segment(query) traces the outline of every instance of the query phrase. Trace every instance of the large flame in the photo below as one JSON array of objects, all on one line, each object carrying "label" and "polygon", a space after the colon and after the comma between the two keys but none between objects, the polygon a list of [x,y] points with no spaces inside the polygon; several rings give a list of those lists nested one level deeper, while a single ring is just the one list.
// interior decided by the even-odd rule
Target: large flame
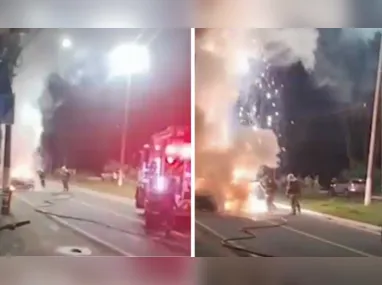
[{"label": "large flame", "polygon": [[276,137],[272,130],[265,130],[258,128],[248,128],[232,127],[232,111],[239,94],[238,77],[242,76],[248,69],[246,56],[258,56],[258,50],[246,47],[248,31],[238,31],[213,29],[209,31],[204,37],[197,42],[196,65],[196,145],[195,153],[196,163],[196,193],[206,192],[214,197],[218,205],[219,210],[239,215],[259,213],[266,211],[266,204],[264,200],[259,199],[256,193],[258,186],[254,182],[261,166],[277,167],[279,148]]}]

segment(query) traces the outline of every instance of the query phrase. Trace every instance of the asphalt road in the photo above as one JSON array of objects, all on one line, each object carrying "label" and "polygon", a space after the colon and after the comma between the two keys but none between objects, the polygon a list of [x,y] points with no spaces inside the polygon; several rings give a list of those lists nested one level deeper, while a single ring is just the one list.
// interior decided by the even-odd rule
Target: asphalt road
[{"label": "asphalt road", "polygon": [[[62,193],[60,184],[53,182],[49,182],[45,191],[32,191],[16,192],[14,203],[23,203],[25,208],[45,217],[52,219],[60,225],[71,229],[79,236],[85,237],[90,241],[108,249],[107,253],[99,255],[149,256],[190,256],[190,237],[174,233],[170,238],[158,233],[148,235],[143,228],[143,220],[140,214],[137,213],[132,203],[128,203],[124,200],[111,199],[106,196],[90,190],[76,187],[72,187],[70,193]],[[36,212],[32,209],[38,209],[55,215],[47,215]],[[27,227],[33,227],[33,223]]]},{"label": "asphalt road", "polygon": [[201,284],[216,284],[223,285],[236,284],[239,279],[241,285],[250,285],[254,284],[271,285],[304,285],[341,284],[352,285],[365,284],[376,285],[381,283],[382,271],[381,272],[382,261],[378,258],[361,259],[357,258],[343,258],[339,259],[331,258],[290,258],[258,259],[232,258],[204,258],[200,260],[199,268],[202,274],[199,278]]},{"label": "asphalt road", "polygon": [[[239,245],[257,252],[277,257],[382,257],[382,243],[379,235],[339,225],[329,221],[306,214],[296,216],[288,217],[286,211],[280,210],[278,214],[281,217],[287,217],[288,223],[282,226],[264,229],[255,229],[251,232],[257,237],[252,239],[238,242]],[[268,226],[272,224],[263,217],[253,217],[249,218],[226,216],[210,213],[197,212],[196,219],[198,224],[213,231],[215,236],[217,235],[227,238],[245,236],[240,230],[244,227],[251,227]],[[206,252],[200,252],[201,255],[206,256]]]},{"label": "asphalt road", "polygon": [[[0,232],[0,256],[70,256],[74,255],[97,256],[108,256],[116,254],[109,249],[96,243],[91,242],[89,239],[84,237],[40,214],[36,212],[18,199],[14,199],[12,205],[12,216],[8,217],[0,216],[0,224],[3,225],[27,220],[31,221],[31,224],[23,226],[12,231],[6,230]],[[72,252],[71,249],[80,249],[82,252]]]}]

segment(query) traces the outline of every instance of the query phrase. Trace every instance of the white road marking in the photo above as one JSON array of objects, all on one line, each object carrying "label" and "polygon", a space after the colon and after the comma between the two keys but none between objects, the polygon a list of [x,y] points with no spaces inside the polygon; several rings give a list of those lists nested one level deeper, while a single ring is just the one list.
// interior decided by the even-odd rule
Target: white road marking
[{"label": "white road marking", "polygon": [[[222,240],[228,239],[225,237],[221,234],[216,231],[210,227],[201,222],[197,220],[194,222],[203,228],[208,231],[215,236]],[[239,247],[243,247],[237,243],[233,241],[234,242],[229,242],[233,245]],[[250,256],[255,257],[259,257],[253,254]]]},{"label": "white road marking", "polygon": [[[367,253],[350,247],[331,241],[327,240],[318,236],[296,229],[290,226],[284,225],[279,226],[281,227],[292,232],[302,235],[309,238],[317,240],[324,243],[329,244],[336,247],[341,248],[365,257],[378,257]],[[276,225],[278,224],[270,220],[261,220],[272,224]],[[256,221],[255,219],[252,220]]]},{"label": "white road marking", "polygon": [[[65,220],[61,218],[51,215],[45,215],[50,218],[56,222],[65,226],[79,233],[93,241],[106,247],[124,256],[131,257],[136,256],[132,254],[98,237],[82,229],[81,228],[71,224]],[[16,195],[17,198],[34,209],[38,206],[35,205],[25,198],[20,196],[21,195]]]},{"label": "white road marking", "polygon": [[[283,225],[281,227],[292,232],[320,241],[320,242],[328,244],[336,247],[341,248],[346,250],[357,254],[366,257],[378,257],[367,253],[341,244],[331,241],[325,239],[312,234],[307,233],[303,231],[301,231],[289,226]],[[269,223],[273,224],[272,222]]]},{"label": "white road marking", "polygon": [[76,203],[78,203],[88,207],[110,213],[118,217],[133,221],[138,223],[142,225],[144,224],[144,221],[136,217],[131,216],[127,215],[121,214],[115,211],[107,209],[101,206],[91,204],[84,201],[80,199],[75,198],[71,200],[75,202]]},{"label": "white road marking", "polygon": [[[112,214],[118,217],[133,221],[139,224],[144,225],[144,221],[141,219],[137,217],[130,216],[125,214],[121,214],[115,211],[107,209],[103,207],[98,205],[94,205],[86,202],[81,199],[78,199],[76,198],[72,200],[74,201],[88,207],[104,211]],[[180,238],[181,238],[185,239],[190,237],[190,235],[182,233],[177,231],[172,231],[173,235],[177,236]]]},{"label": "white road marking", "polygon": [[[98,205],[95,205],[84,201],[76,196],[70,196],[70,201],[80,204],[84,206],[98,210],[99,210],[110,213],[118,217],[135,222],[141,225],[144,225],[144,221],[141,219],[137,217],[130,216],[125,214],[121,214],[117,212]],[[190,238],[190,235],[184,234],[180,232],[176,231],[172,231],[172,235],[179,238],[184,239]],[[139,237],[134,237],[127,233],[124,234],[128,235],[131,238],[135,238],[138,240],[142,239]],[[61,199],[54,199],[58,201]]]}]

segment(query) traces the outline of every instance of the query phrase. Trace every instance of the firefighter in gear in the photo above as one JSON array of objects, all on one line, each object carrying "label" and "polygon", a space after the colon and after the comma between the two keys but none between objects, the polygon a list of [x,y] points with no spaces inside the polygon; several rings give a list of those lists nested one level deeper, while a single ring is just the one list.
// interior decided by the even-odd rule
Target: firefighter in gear
[{"label": "firefighter in gear", "polygon": [[274,200],[277,189],[277,184],[273,176],[269,175],[267,175],[262,182],[262,186],[263,186],[266,196],[265,198],[268,212],[271,212],[275,210],[276,208],[276,206],[274,204]]},{"label": "firefighter in gear", "polygon": [[69,191],[69,184],[70,176],[70,172],[64,165],[61,169],[61,170],[63,189],[65,192]]},{"label": "firefighter in gear", "polygon": [[45,175],[46,177],[45,172],[43,169],[40,169],[38,172],[39,180],[40,178],[40,183],[43,188],[45,188],[46,183],[45,182]]},{"label": "firefighter in gear", "polygon": [[301,195],[301,187],[299,182],[296,177],[292,174],[288,174],[287,179],[287,185],[286,194],[289,199],[290,202],[292,215],[296,215],[297,211],[300,215],[301,211],[300,199]]},{"label": "firefighter in gear", "polygon": [[170,177],[169,182],[168,192],[166,201],[167,200],[164,213],[166,228],[166,235],[169,235],[172,230],[174,229],[175,223],[175,217],[174,208],[176,207],[177,201],[177,194],[179,191],[179,186],[180,186],[176,178],[177,177]]}]

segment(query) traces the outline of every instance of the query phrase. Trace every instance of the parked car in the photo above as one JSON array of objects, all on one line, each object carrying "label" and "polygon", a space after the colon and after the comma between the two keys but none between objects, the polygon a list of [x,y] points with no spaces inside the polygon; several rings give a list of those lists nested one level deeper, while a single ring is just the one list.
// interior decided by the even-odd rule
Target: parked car
[{"label": "parked car", "polygon": [[35,187],[35,182],[33,178],[11,178],[11,183],[10,183],[14,190],[33,190]]},{"label": "parked car", "polygon": [[355,178],[357,179],[345,180],[334,180],[331,185],[329,193],[333,196],[342,195],[344,196],[361,195],[365,193],[366,183],[365,179]]},{"label": "parked car", "polygon": [[118,173],[116,172],[105,172],[101,174],[101,179],[104,181],[116,181],[118,178]]}]

